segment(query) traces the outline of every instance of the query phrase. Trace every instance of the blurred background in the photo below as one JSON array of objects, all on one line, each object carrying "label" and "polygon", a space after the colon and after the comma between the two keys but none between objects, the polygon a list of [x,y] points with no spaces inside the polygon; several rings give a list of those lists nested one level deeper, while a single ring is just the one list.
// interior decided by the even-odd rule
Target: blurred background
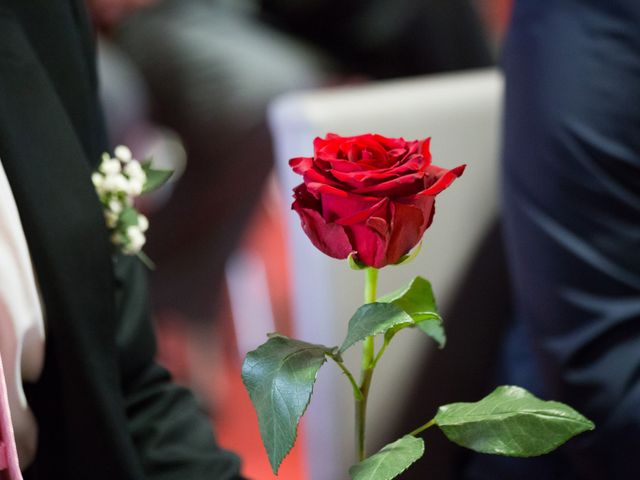
[{"label": "blurred background", "polygon": [[[260,440],[256,417],[239,375],[244,354],[264,342],[266,332],[277,331],[314,342],[340,343],[349,317],[360,302],[363,280],[345,264],[315,253],[289,208],[291,188],[298,182],[285,165],[290,157],[311,154],[311,139],[331,131],[344,135],[372,132],[410,138],[431,136],[435,163],[445,166],[470,164],[461,184],[438,200],[438,214],[418,260],[408,268],[382,272],[381,293],[420,273],[431,279],[444,314],[450,341],[446,351],[436,351],[426,338],[402,337],[374,380],[375,400],[370,412],[371,451],[427,421],[441,402],[477,399],[489,391],[496,352],[508,317],[509,306],[497,215],[497,160],[502,79],[495,66],[510,13],[511,0],[86,0],[97,29],[102,98],[113,145],[127,144],[139,160],[152,156],[156,165],[177,171],[170,184],[140,205],[150,218],[149,242],[145,250],[158,267],[151,274],[152,297],[159,344],[159,359],[181,383],[193,388],[211,419],[220,443],[243,457],[245,477],[261,480],[274,478]],[[348,385],[332,365],[322,370],[312,404],[303,421],[297,445],[281,467],[281,480],[334,480],[342,477],[353,457],[352,412]],[[429,431],[429,455],[402,478],[455,479],[456,466],[464,463],[463,453]]]}]

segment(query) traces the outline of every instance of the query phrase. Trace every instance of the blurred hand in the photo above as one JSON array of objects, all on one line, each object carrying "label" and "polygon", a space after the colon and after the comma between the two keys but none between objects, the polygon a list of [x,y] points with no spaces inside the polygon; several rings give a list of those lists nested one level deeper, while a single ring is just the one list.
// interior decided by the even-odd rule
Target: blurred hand
[{"label": "blurred hand", "polygon": [[158,0],[86,0],[87,7],[93,20],[97,26],[108,29],[116,25],[120,20],[133,11],[140,8],[156,2]]}]

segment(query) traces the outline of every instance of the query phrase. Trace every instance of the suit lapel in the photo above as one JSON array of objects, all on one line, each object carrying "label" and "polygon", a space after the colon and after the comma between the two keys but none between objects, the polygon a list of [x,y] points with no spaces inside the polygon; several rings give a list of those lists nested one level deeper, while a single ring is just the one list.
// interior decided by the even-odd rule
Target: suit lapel
[{"label": "suit lapel", "polygon": [[84,54],[84,59],[87,66],[88,78],[93,89],[96,93],[98,85],[97,73],[95,65],[95,38],[94,33],[85,4],[85,0],[70,0],[74,19],[77,26],[77,30],[80,40],[79,44]]},{"label": "suit lapel", "polygon": [[15,14],[14,18],[19,22],[31,49],[49,80],[63,106],[89,161],[97,162],[102,149],[106,144],[105,130],[97,99],[97,83],[91,30],[85,11],[82,7],[83,0],[0,0],[0,7],[5,6]]},{"label": "suit lapel", "polygon": [[[114,282],[110,247],[100,206],[90,181],[90,170],[85,151],[48,75],[43,69],[11,13],[0,10],[0,31],[3,37],[0,47],[0,156],[17,202],[46,309],[48,352],[43,376],[58,381],[59,404],[64,421],[57,420],[59,425],[69,426],[67,432],[55,432],[60,435],[58,448],[67,455],[73,451],[74,459],[68,459],[66,467],[77,474],[72,478],[143,478],[127,433],[120,391],[115,346]],[[48,415],[38,419],[42,426],[53,420]]]}]

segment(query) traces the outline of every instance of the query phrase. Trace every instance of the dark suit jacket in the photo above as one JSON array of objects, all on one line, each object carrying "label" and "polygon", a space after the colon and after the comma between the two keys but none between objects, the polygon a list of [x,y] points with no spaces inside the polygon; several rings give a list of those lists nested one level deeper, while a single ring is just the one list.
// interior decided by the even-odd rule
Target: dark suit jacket
[{"label": "dark suit jacket", "polygon": [[226,479],[238,478],[238,458],[217,448],[206,418],[198,412],[195,401],[188,392],[172,384],[166,371],[154,363],[155,346],[146,305],[145,273],[137,259],[113,256],[99,203],[89,177],[106,145],[100,110],[97,100],[92,38],[80,0],[0,0],[0,156],[16,199],[46,310],[47,336],[46,359],[42,377],[36,385],[27,385],[27,394],[41,431],[35,463],[25,475],[27,479]]}]

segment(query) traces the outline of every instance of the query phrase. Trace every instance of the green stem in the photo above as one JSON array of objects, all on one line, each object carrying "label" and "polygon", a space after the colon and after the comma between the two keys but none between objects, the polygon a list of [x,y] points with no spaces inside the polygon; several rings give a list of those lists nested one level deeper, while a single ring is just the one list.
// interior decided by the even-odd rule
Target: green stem
[{"label": "green stem", "polygon": [[358,461],[363,461],[366,457],[365,439],[366,425],[366,417],[367,403],[373,370],[369,369],[363,372],[360,390],[362,394],[362,400],[356,401],[356,419],[357,441],[357,453]]},{"label": "green stem", "polygon": [[137,256],[144,265],[150,270],[155,270],[155,263],[146,255],[144,251],[140,250],[137,254]]},{"label": "green stem", "polygon": [[407,435],[415,436],[434,425],[435,425],[435,418],[425,424],[411,432]]},{"label": "green stem", "polygon": [[[366,415],[368,395],[370,388],[374,366],[374,361],[375,349],[374,338],[371,336],[365,339],[363,343],[361,370],[361,383],[359,388],[362,398],[356,400],[356,443],[358,461],[363,461],[366,457],[365,441],[366,423]],[[365,271],[365,303],[371,303],[375,302],[377,285],[378,270],[373,268],[367,268]]]},{"label": "green stem", "polygon": [[365,269],[365,288],[364,299],[365,303],[372,303],[376,301],[376,295],[378,274],[378,270],[370,267]]},{"label": "green stem", "polygon": [[346,376],[350,382],[352,386],[354,394],[354,398],[358,401],[363,399],[361,390],[352,374],[345,365],[338,357],[333,355],[328,355],[338,366],[343,372]]},{"label": "green stem", "polygon": [[382,346],[372,362],[372,371],[376,366],[378,362],[386,350],[391,340],[385,337],[384,342]]}]

